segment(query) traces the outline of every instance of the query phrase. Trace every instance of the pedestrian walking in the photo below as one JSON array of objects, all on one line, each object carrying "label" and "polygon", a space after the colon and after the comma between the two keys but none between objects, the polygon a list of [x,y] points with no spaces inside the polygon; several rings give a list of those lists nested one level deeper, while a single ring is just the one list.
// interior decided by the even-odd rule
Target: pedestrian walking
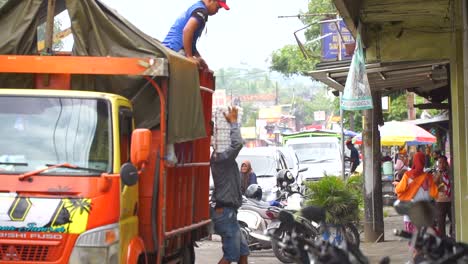
[{"label": "pedestrian walking", "polygon": [[[406,201],[416,201],[429,200],[437,198],[438,192],[437,186],[434,182],[432,174],[424,172],[425,160],[425,154],[419,151],[415,153],[413,160],[413,165],[410,171],[405,172],[400,182],[394,182],[395,186],[396,184],[395,190],[399,200]],[[411,222],[408,216],[406,214],[404,217],[404,222],[406,231],[411,233],[415,231],[415,226]]]},{"label": "pedestrian walking", "polygon": [[[446,156],[441,155],[438,159],[438,169],[434,176],[434,182],[437,184],[439,193],[436,200],[437,220],[437,227],[439,232],[441,236],[446,236],[446,218],[448,218],[450,222],[452,222],[451,211],[451,190],[450,175],[449,168]],[[449,235],[453,238],[452,229],[452,223],[449,229]]]}]

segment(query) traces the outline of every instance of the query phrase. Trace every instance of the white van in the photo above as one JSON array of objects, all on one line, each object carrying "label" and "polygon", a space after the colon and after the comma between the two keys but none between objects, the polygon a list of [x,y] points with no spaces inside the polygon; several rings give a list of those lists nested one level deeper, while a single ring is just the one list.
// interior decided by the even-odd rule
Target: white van
[{"label": "white van", "polygon": [[[342,160],[341,143],[338,137],[305,137],[301,138],[294,138],[290,139],[286,142],[286,146],[292,147],[295,151],[299,159],[301,169],[306,167],[309,169],[302,174],[303,180],[314,181],[321,179],[325,175],[342,176]],[[345,147],[345,151],[349,151]]]}]

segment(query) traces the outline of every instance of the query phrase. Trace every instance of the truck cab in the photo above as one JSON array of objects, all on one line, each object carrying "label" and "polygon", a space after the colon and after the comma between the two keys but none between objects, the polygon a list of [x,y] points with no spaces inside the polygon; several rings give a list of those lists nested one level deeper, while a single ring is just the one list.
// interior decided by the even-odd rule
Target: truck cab
[{"label": "truck cab", "polygon": [[[0,177],[2,184],[0,195],[0,238],[3,243],[0,252],[3,261],[61,262],[69,257],[68,263],[90,263],[93,259],[105,263],[118,263],[121,254],[126,252],[130,238],[138,236],[138,229],[131,227],[137,225],[138,185],[121,183],[119,175],[122,166],[130,161],[130,143],[133,126],[131,105],[128,100],[118,95],[94,92],[46,90],[30,89],[0,89],[0,120],[3,125],[0,131]],[[18,240],[31,242],[20,246],[15,245]],[[95,248],[90,252],[89,247]]]},{"label": "truck cab", "polygon": [[321,137],[308,137],[292,138],[287,141],[286,146],[293,148],[298,156],[301,168],[307,168],[307,171],[303,172],[301,175],[304,181],[313,181],[320,180],[325,175],[341,176],[342,166],[343,163],[340,139],[338,137],[326,136]]}]

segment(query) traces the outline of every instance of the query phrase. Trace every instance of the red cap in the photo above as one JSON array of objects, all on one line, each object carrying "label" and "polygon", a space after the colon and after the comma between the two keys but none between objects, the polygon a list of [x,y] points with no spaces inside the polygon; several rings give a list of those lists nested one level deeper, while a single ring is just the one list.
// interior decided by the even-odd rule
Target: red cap
[{"label": "red cap", "polygon": [[230,10],[229,6],[226,4],[226,0],[217,0],[218,4],[226,10]]}]

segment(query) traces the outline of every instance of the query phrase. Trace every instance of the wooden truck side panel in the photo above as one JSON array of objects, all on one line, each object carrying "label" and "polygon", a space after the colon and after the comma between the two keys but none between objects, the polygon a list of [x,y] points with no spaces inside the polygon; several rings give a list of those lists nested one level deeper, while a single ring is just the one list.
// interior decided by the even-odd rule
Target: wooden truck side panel
[{"label": "wooden truck side panel", "polygon": [[[164,256],[168,257],[179,253],[181,249],[208,235],[208,226],[210,222],[209,209],[209,165],[211,125],[210,126],[211,116],[212,92],[214,91],[214,78],[211,72],[200,74],[201,92],[204,108],[205,126],[207,130],[207,136],[193,141],[175,144],[175,151],[178,162],[174,167],[167,167],[160,154],[161,130],[152,130],[152,143],[150,159],[148,166],[140,179],[139,215],[140,219],[139,226],[140,234],[148,251],[153,252],[160,250],[161,245],[164,249]],[[158,204],[153,195],[157,195],[158,200],[164,198],[165,202],[164,208],[157,208]],[[161,183],[164,187],[163,193],[159,193]],[[159,214],[163,214],[162,222],[158,221]],[[157,241],[160,236],[164,237],[164,241]]]}]

